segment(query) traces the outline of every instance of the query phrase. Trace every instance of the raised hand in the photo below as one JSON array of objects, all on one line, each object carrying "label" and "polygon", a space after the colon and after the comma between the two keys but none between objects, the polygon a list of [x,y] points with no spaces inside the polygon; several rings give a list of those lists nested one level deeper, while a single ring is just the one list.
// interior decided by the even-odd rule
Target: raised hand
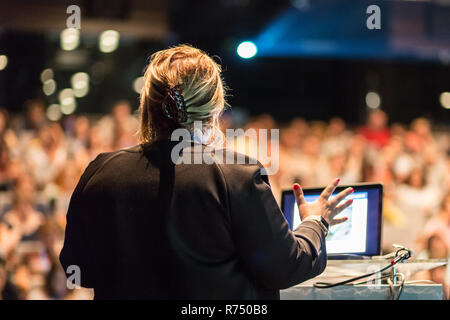
[{"label": "raised hand", "polygon": [[341,204],[339,204],[342,200],[355,190],[352,188],[348,188],[341,192],[332,199],[328,200],[340,182],[340,179],[336,179],[326,187],[317,200],[311,203],[306,203],[301,186],[298,184],[293,185],[294,194],[296,198],[302,222],[307,217],[311,215],[320,215],[328,222],[330,226],[333,225],[344,222],[349,219],[346,217],[335,219],[333,218],[352,204],[354,200],[350,199]]}]

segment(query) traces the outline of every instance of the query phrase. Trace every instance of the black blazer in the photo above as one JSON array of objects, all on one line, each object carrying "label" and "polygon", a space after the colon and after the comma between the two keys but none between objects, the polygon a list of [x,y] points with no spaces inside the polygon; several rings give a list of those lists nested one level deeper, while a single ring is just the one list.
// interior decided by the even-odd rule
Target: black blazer
[{"label": "black blazer", "polygon": [[173,142],[160,141],[114,152],[100,154],[86,169],[73,193],[68,211],[64,245],[60,255],[61,264],[65,270],[71,265],[80,266],[81,286],[95,289],[95,299],[279,299],[279,290],[298,284],[321,273],[326,265],[325,235],[316,221],[306,221],[292,233],[273,195],[267,177],[260,174],[260,164],[238,164],[173,164],[170,158]]}]

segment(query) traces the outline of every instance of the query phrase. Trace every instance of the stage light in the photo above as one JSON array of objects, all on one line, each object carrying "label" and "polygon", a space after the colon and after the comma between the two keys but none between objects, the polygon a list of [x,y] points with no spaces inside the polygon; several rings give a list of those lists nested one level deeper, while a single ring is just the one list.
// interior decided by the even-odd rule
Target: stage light
[{"label": "stage light", "polygon": [[73,90],[69,88],[67,88],[62,90],[61,90],[59,94],[59,100],[61,105],[67,105],[72,104],[72,103],[74,99]]},{"label": "stage light", "polygon": [[59,100],[61,107],[61,112],[66,115],[70,114],[74,112],[76,108],[76,101],[74,95],[73,90],[69,88],[67,88],[60,91],[59,96]]},{"label": "stage light", "polygon": [[75,97],[80,98],[84,97],[85,96],[89,93],[89,86],[85,86],[85,87],[78,89],[74,89],[73,92]]},{"label": "stage light", "polygon": [[76,107],[76,103],[74,99],[72,104],[65,105],[61,105],[61,112],[66,115],[70,115],[71,114],[75,111]]},{"label": "stage light", "polygon": [[42,83],[44,83],[49,80],[54,78],[54,73],[52,69],[51,68],[47,68],[42,71],[40,77]]},{"label": "stage light", "polygon": [[62,115],[60,106],[57,104],[52,104],[47,108],[46,115],[49,120],[54,121],[58,121],[60,118],[61,120]]},{"label": "stage light", "polygon": [[372,108],[370,109],[375,109],[379,108],[381,103],[381,99],[378,93],[374,92],[368,92],[365,99],[367,107]]},{"label": "stage light", "polygon": [[71,80],[72,88],[75,89],[79,89],[83,88],[88,85],[89,81],[89,76],[87,73],[83,72],[79,72],[72,75]]},{"label": "stage light", "polygon": [[70,51],[75,49],[78,47],[79,43],[79,29],[70,28],[69,29],[65,29],[61,32],[60,37],[60,44],[62,49],[66,51]]},{"label": "stage light", "polygon": [[245,41],[240,44],[239,45],[237,48],[237,54],[242,58],[247,59],[251,58],[255,56],[257,52],[257,48],[255,44],[254,43],[249,41]]},{"label": "stage light", "polygon": [[112,30],[108,30],[103,32],[102,32],[99,39],[99,48],[101,52],[108,53],[112,52],[117,49],[119,43],[119,39],[120,37],[119,32]]},{"label": "stage light", "polygon": [[56,88],[56,84],[55,80],[51,79],[47,80],[46,80],[43,85],[43,91],[45,95],[49,96],[53,94],[55,92]]},{"label": "stage light", "polygon": [[6,67],[8,63],[8,59],[6,55],[0,55],[0,71],[6,68]]},{"label": "stage light", "polygon": [[71,82],[74,96],[80,98],[80,97],[84,97],[89,91],[89,76],[87,73],[83,72],[79,72],[74,74],[71,78]]},{"label": "stage light", "polygon": [[144,84],[144,79],[141,75],[141,77],[136,78],[133,83],[133,87],[136,93],[140,94],[142,88]]},{"label": "stage light", "polygon": [[448,109],[450,109],[450,92],[442,92],[440,96],[440,102],[443,108]]}]

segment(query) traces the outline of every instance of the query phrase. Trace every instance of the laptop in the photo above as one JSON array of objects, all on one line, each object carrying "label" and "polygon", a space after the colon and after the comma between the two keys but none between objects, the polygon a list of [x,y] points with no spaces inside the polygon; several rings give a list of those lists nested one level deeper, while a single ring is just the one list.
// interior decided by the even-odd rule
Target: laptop
[{"label": "laptop", "polygon": [[[326,240],[328,258],[335,259],[360,259],[369,258],[380,255],[381,247],[382,210],[383,192],[383,186],[379,183],[364,183],[348,186],[338,186],[330,199],[348,187],[354,187],[354,192],[343,200],[353,199],[353,204],[337,215],[336,218],[344,217],[348,217],[347,221],[330,227]],[[295,230],[301,223],[298,207],[292,190],[286,190],[282,192],[282,210],[291,230]],[[319,197],[324,188],[303,188],[304,195],[306,202],[313,202]]]}]

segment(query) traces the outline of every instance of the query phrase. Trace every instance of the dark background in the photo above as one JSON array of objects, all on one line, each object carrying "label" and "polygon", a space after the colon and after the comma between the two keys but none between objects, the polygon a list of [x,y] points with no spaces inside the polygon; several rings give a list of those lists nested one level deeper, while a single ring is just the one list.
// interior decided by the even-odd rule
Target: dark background
[{"label": "dark background", "polygon": [[[5,107],[11,112],[21,112],[25,100],[39,96],[49,104],[57,102],[57,91],[70,86],[70,76],[75,72],[84,71],[91,75],[90,94],[77,100],[77,113],[99,113],[109,111],[114,100],[126,98],[137,108],[139,99],[132,87],[133,80],[141,75],[151,53],[178,43],[188,43],[203,49],[212,55],[218,55],[223,66],[225,83],[231,88],[229,102],[235,110],[242,109],[252,115],[269,112],[277,119],[285,121],[297,116],[312,120],[339,116],[354,124],[363,122],[367,112],[365,96],[368,91],[377,91],[382,99],[381,108],[387,112],[391,121],[407,123],[415,117],[426,116],[436,124],[449,124],[449,112],[439,104],[439,94],[450,89],[450,1],[350,1],[346,0],[292,1],[231,0],[227,1],[137,1],[112,0],[72,1],[16,1],[12,3],[2,0],[0,6],[0,54],[8,55],[8,66],[0,74],[0,106]],[[261,41],[270,26],[282,22],[283,16],[290,9],[290,24],[279,32],[283,34],[276,42],[277,48],[268,49],[251,59],[242,59],[236,53],[236,47],[243,40]],[[66,6],[77,3],[81,8],[81,44],[75,51],[63,52],[59,46],[59,32],[65,28]],[[117,29],[121,35],[119,48],[110,54],[101,53],[97,47],[97,34],[106,29]],[[288,49],[288,44],[303,41],[307,40],[326,40],[338,49],[325,52],[303,52]],[[379,4],[382,10],[382,31],[368,31],[364,24],[368,16],[364,11],[368,4]],[[54,70],[58,88],[50,98],[43,95],[39,77],[42,70],[49,67]],[[364,51],[373,41],[378,51],[372,55]],[[78,63],[62,63],[65,59],[70,61],[71,56],[77,58]],[[348,39],[357,41],[353,48],[346,45]],[[93,70],[99,74],[93,78]]]}]

